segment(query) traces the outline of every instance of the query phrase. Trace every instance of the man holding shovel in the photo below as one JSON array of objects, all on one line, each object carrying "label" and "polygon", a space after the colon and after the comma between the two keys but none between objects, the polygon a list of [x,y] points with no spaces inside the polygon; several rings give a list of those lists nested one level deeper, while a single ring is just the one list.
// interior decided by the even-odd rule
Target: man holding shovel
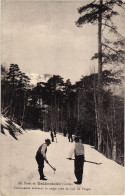
[{"label": "man holding shovel", "polygon": [[47,180],[44,175],[43,171],[44,165],[44,159],[49,165],[49,163],[46,156],[47,149],[47,145],[48,147],[51,143],[50,139],[46,139],[45,141],[46,142],[42,144],[38,149],[36,155],[36,160],[38,165],[38,169],[40,176],[40,180]]},{"label": "man holding shovel", "polygon": [[69,159],[71,160],[73,155],[73,152],[75,157],[74,164],[74,172],[77,180],[78,181],[73,183],[77,184],[81,184],[82,183],[83,169],[85,157],[84,159],[85,154],[84,151],[84,146],[83,146],[81,138],[77,137],[75,137],[75,145],[71,152],[70,153]]}]

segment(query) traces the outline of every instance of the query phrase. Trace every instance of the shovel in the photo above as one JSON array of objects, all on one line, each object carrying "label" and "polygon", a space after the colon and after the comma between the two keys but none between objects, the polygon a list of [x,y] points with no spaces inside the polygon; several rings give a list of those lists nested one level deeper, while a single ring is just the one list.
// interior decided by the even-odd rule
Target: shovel
[{"label": "shovel", "polygon": [[51,165],[48,163],[49,166],[54,170],[54,174],[55,174],[56,168]]},{"label": "shovel", "polygon": [[[103,163],[98,163],[90,161],[84,160],[84,162],[92,163],[95,164],[99,165]],[[69,160],[74,160],[76,159],[70,158],[66,158]]]}]

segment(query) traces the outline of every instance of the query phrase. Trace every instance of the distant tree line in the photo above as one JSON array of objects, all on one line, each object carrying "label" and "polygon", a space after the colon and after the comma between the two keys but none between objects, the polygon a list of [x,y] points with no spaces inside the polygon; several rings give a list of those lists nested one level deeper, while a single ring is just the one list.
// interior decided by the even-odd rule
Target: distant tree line
[{"label": "distant tree line", "polygon": [[[45,82],[40,82],[35,86],[31,88],[30,83],[29,85],[30,78],[27,77],[26,74],[21,72],[18,65],[11,64],[9,70],[7,71],[4,66],[1,66],[1,89],[2,87],[1,96],[2,103],[1,101],[2,114],[10,118],[15,122],[22,126],[22,128],[32,129],[36,129],[40,128],[41,130],[48,131],[56,128],[57,132],[68,133],[68,129],[70,126],[73,134],[82,137],[84,142],[93,146],[98,149],[97,121],[96,117],[97,103],[98,74],[94,73],[87,76],[83,76],[80,80],[73,85],[71,84],[70,80],[64,81],[62,77],[58,75],[54,75]],[[123,164],[124,146],[124,101],[123,96],[119,96],[114,93],[113,88],[115,85],[122,86],[122,78],[116,76],[116,73],[112,73],[111,71],[105,70],[102,75],[103,83],[104,88],[102,92],[103,100],[102,107],[103,105],[103,118],[101,119],[103,127],[102,128],[102,141],[101,152],[109,158],[113,159],[114,155],[114,141],[116,144],[116,152],[115,159],[118,163]]]}]

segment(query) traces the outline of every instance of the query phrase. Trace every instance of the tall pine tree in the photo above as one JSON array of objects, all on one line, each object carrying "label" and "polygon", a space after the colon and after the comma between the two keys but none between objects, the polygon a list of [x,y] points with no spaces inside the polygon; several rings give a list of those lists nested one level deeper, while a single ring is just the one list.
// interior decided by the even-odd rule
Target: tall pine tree
[{"label": "tall pine tree", "polygon": [[[76,24],[79,28],[80,27],[84,24],[89,23],[98,25],[98,51],[93,57],[93,59],[98,59],[98,89],[97,112],[96,117],[97,115],[97,126],[98,146],[98,150],[101,151],[102,139],[102,128],[103,120],[102,122],[103,117],[102,104],[103,100],[102,91],[102,68],[104,64],[110,64],[115,63],[119,64],[124,62],[124,50],[122,50],[122,46],[124,45],[124,37],[119,34],[117,30],[117,27],[113,24],[112,19],[112,17],[118,15],[118,11],[114,11],[114,6],[123,7],[124,4],[122,0],[94,0],[93,2],[84,6],[79,8],[78,11],[79,14],[84,14],[77,20]],[[116,36],[117,34],[117,40],[113,42],[104,37],[104,29],[106,29],[106,27],[109,28],[110,32],[113,32]]]}]

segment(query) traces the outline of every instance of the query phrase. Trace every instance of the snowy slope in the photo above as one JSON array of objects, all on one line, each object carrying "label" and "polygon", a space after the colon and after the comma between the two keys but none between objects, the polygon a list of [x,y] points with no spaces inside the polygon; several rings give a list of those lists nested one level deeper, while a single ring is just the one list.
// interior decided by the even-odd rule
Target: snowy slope
[{"label": "snowy slope", "polygon": [[2,114],[1,117],[1,132],[6,135],[6,136],[15,138],[17,140],[19,135],[24,133],[25,131],[17,124],[13,122],[10,118],[6,117],[5,118]]},{"label": "snowy slope", "polygon": [[38,171],[37,164],[35,160],[35,155],[38,148],[44,141],[46,138],[50,138],[50,133],[43,132],[39,130],[26,131],[23,135],[20,135],[18,140],[10,140],[10,138],[2,134],[0,138],[1,140],[1,147],[0,151],[1,157],[1,166],[0,181],[1,187],[0,194],[12,196],[13,195],[37,195],[52,194],[50,195],[69,194],[94,195],[111,194],[116,195],[123,194],[123,188],[124,168],[116,163],[108,159],[89,145],[85,145],[85,159],[91,162],[85,162],[84,166],[84,170],[83,183],[80,185],[73,184],[76,180],[74,174],[74,161],[67,159],[72,148],[75,143],[69,143],[67,137],[57,134],[57,138],[58,142],[54,142],[48,147],[47,156],[50,164],[57,168],[56,169],[55,175],[53,170],[45,162],[44,172],[48,180],[43,182],[39,180],[39,176]]}]

